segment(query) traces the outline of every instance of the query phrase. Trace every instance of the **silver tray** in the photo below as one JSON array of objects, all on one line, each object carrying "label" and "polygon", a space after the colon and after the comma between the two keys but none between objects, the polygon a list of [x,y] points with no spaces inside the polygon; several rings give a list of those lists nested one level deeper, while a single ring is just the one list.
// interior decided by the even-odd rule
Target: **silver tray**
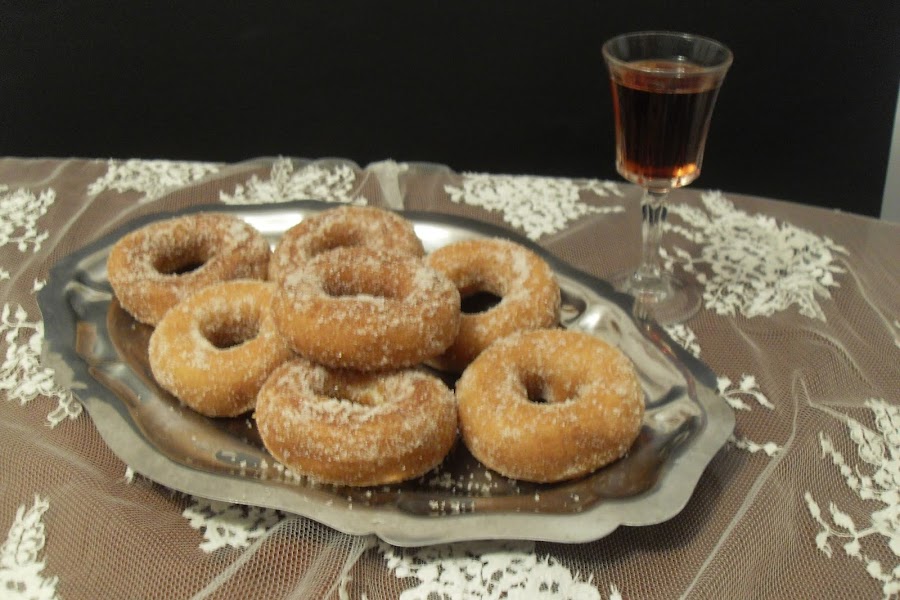
[{"label": "silver tray", "polygon": [[501,236],[517,241],[542,255],[556,272],[563,293],[562,326],[592,333],[621,348],[635,362],[645,393],[647,411],[639,437],[625,458],[582,479],[556,484],[532,484],[508,479],[481,466],[459,442],[438,470],[405,484],[367,488],[350,488],[315,484],[284,469],[263,449],[252,418],[208,419],[186,408],[155,384],[148,365],[147,344],[152,329],[133,320],[116,302],[106,276],[106,259],[113,243],[129,230],[178,214],[210,210],[233,213],[259,229],[273,245],[287,228],[309,215],[335,205],[313,201],[243,207],[212,205],[140,218],[56,263],[38,297],[45,328],[44,361],[86,407],[105,442],[123,461],[139,473],[167,487],[211,499],[272,508],[300,514],[349,534],[375,534],[390,543],[405,546],[478,539],[526,539],[573,543],[599,539],[622,525],[645,526],[669,520],[684,508],[708,463],[729,437],[735,423],[732,411],[716,393],[714,372],[678,346],[657,325],[632,318],[633,298],[615,292],[607,283],[567,265],[529,241],[494,226],[462,218],[422,212],[405,212],[428,251],[461,239]]}]

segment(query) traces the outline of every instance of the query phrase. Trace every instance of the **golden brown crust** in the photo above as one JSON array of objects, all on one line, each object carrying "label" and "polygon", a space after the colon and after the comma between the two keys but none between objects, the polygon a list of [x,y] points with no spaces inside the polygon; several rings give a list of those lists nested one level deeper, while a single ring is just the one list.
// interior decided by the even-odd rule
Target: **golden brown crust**
[{"label": "golden brown crust", "polygon": [[518,331],[552,327],[559,322],[560,289],[552,270],[540,256],[520,245],[504,239],[486,239],[482,240],[467,240],[444,246],[426,257],[426,264],[446,275],[457,286],[463,298],[475,292],[486,292],[501,298],[500,302],[483,313],[462,314],[458,336],[444,354],[429,361],[429,365],[449,372],[460,372],[494,341]]},{"label": "golden brown crust", "polygon": [[328,369],[301,359],[296,359],[277,368],[259,393],[255,416],[263,442],[272,455],[295,472],[324,483],[357,486],[389,484],[417,477],[437,466],[449,452],[456,437],[456,404],[452,393],[438,378],[416,370],[372,374]]},{"label": "golden brown crust", "polygon": [[627,452],[639,433],[644,411],[643,393],[632,363],[619,350],[586,333],[562,330],[540,330],[515,334],[493,344],[466,369],[456,386],[461,434],[466,445],[475,457],[485,465],[511,478],[537,482],[554,482],[582,476],[620,458]]},{"label": "golden brown crust", "polygon": [[231,215],[214,213],[198,213],[155,222],[123,236],[112,248],[107,263],[108,279],[122,307],[139,321],[151,325],[156,325],[170,308],[193,293],[210,284],[233,279],[266,279],[270,250],[265,238],[250,225]]},{"label": "golden brown crust", "polygon": [[394,369],[413,366],[444,351],[456,336],[459,327],[460,303],[458,291],[449,280],[417,259],[403,256],[381,254],[365,248],[339,248],[315,257],[303,268],[287,277],[274,296],[273,311],[280,329],[296,352],[314,362],[334,368],[348,368],[366,371]]},{"label": "golden brown crust", "polygon": [[375,207],[341,206],[308,217],[286,231],[276,247],[269,264],[269,279],[280,283],[292,270],[302,267],[307,261],[323,252],[342,247],[365,247],[378,252],[390,252],[413,257],[423,257],[424,249],[410,222],[395,213]]},{"label": "golden brown crust", "polygon": [[209,417],[236,416],[252,409],[261,386],[275,368],[293,356],[286,342],[276,329],[270,308],[274,284],[260,281],[237,280],[208,286],[177,305],[166,314],[150,337],[149,354],[151,370],[158,383],[192,409]]}]

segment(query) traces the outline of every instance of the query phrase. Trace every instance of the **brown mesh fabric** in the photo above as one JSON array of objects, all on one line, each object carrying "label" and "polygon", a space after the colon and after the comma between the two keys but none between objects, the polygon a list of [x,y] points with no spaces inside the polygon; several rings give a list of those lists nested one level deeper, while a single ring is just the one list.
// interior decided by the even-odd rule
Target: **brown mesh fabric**
[{"label": "brown mesh fabric", "polygon": [[[768,316],[720,315],[706,308],[685,324],[696,336],[701,359],[729,383],[723,392],[746,406],[736,411],[735,438],[716,454],[684,509],[668,522],[648,527],[621,527],[603,539],[583,544],[534,543],[526,553],[554,564],[607,599],[616,588],[624,598],[869,598],[890,594],[899,585],[900,511],[900,417],[879,416],[877,399],[896,410],[900,397],[900,226],[862,217],[766,199],[732,196],[724,195],[748,216],[763,215],[833,241],[847,252],[834,252],[836,285],[815,298],[825,318],[804,317],[794,305]],[[45,545],[32,549],[60,598],[393,598],[425,581],[389,567],[384,546],[372,538],[346,535],[302,517],[277,514],[266,531],[239,548],[227,546],[203,552],[204,532],[183,515],[197,500],[137,476],[130,482],[126,465],[109,450],[87,413],[51,426],[47,419],[58,403],[52,393],[35,393],[23,402],[23,381],[34,381],[40,365],[27,365],[10,350],[25,351],[41,317],[33,289],[55,261],[138,216],[212,203],[271,176],[273,158],[220,166],[195,181],[188,179],[155,198],[138,186],[88,191],[111,168],[109,161],[0,159],[0,196],[12,212],[10,195],[20,189],[36,195],[51,189],[56,198],[35,221],[37,233],[47,232],[39,250],[10,241],[0,246],[0,305],[10,310],[0,345],[6,356],[0,413],[0,531],[12,531],[19,507],[31,508],[36,496],[50,503],[42,517]],[[621,196],[578,188],[581,203],[600,209],[620,207],[625,211],[587,213],[536,240],[557,257],[595,276],[607,277],[636,263],[640,226],[636,188],[621,184]],[[479,219],[523,233],[498,212],[451,199],[450,188],[459,188],[466,176],[437,165],[387,163],[365,170],[344,161],[294,161],[294,167],[346,165],[355,173],[348,194],[378,206],[402,206]],[[673,193],[672,203],[702,208],[700,187]],[[878,473],[883,477],[867,482],[877,497],[865,497],[852,485]],[[698,253],[700,245],[668,235],[664,241]],[[547,585],[544,597],[568,597],[564,586]],[[812,515],[816,505],[830,532],[821,549],[823,525]],[[474,547],[474,558],[490,556],[491,544]],[[13,326],[17,306],[28,316],[22,325]],[[1,562],[0,581],[16,569]],[[15,598],[18,588],[12,583],[0,592]],[[451,567],[435,563],[435,577]],[[17,555],[8,541],[2,556]],[[492,597],[486,589],[469,597]]]}]

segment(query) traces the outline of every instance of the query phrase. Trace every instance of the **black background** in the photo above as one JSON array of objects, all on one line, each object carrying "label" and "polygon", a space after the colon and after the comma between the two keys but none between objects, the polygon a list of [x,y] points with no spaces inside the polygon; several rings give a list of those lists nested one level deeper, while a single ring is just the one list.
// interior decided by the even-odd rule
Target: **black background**
[{"label": "black background", "polygon": [[615,180],[610,94],[600,49],[604,40],[618,33],[642,29],[682,30],[714,37],[732,47],[736,60],[719,96],[702,175],[693,186],[786,199],[875,216],[880,210],[900,74],[900,4],[894,0],[793,2],[748,0],[741,2],[586,1],[355,1],[116,3],[113,2],[0,2],[0,155],[236,161],[257,156],[346,157],[362,164],[381,159],[441,162],[457,170],[607,178]]}]

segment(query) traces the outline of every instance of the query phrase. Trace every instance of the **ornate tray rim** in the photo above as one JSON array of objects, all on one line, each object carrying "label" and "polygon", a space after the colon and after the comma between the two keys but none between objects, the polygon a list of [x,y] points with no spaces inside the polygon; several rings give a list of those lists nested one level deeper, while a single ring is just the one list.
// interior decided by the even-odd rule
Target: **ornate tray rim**
[{"label": "ornate tray rim", "polygon": [[[697,401],[705,414],[705,424],[693,441],[671,458],[671,462],[656,486],[636,497],[606,500],[579,513],[555,514],[529,512],[444,514],[437,516],[422,516],[379,507],[349,506],[320,501],[295,490],[271,485],[268,481],[207,472],[178,463],[163,455],[143,434],[118,396],[90,374],[90,366],[75,350],[76,315],[68,301],[67,291],[74,280],[77,265],[95,253],[107,251],[112,243],[128,231],[151,222],[180,215],[204,211],[264,214],[268,211],[316,211],[337,206],[333,203],[305,199],[292,202],[252,205],[207,204],[140,216],[63,258],[51,268],[47,283],[38,293],[38,302],[44,321],[43,363],[55,370],[57,383],[70,389],[87,410],[105,442],[116,455],[135,471],[174,490],[211,499],[271,508],[305,516],[343,532],[358,535],[374,534],[387,542],[400,546],[494,539],[518,539],[570,543],[590,542],[604,537],[622,525],[643,526],[660,523],[677,515],[685,507],[706,467],[734,430],[734,413],[716,392],[716,377],[710,368],[679,346],[656,324],[641,321],[644,334],[693,377]],[[578,282],[632,314],[633,297],[614,291],[607,282],[574,268],[531,241],[505,228],[458,216],[422,211],[401,211],[404,216],[415,223],[425,222],[463,227],[477,235],[509,238],[539,253],[560,276]]]}]

